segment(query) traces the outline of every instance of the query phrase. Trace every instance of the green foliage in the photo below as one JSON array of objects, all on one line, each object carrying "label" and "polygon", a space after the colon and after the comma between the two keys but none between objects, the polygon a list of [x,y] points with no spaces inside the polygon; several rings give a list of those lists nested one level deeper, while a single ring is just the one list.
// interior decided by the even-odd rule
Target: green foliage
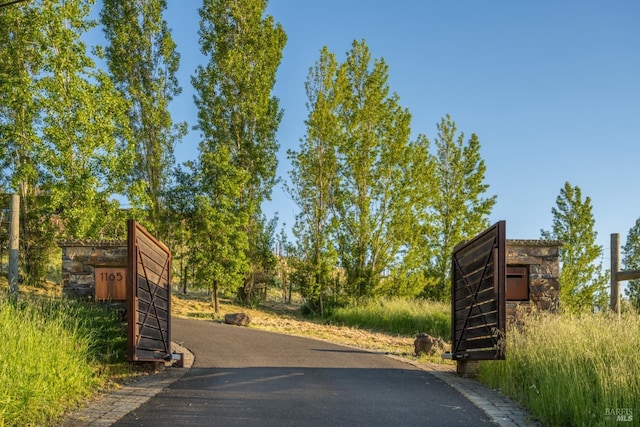
[{"label": "green foliage", "polygon": [[403,243],[398,237],[400,230],[406,227],[404,212],[408,209],[404,179],[411,157],[408,151],[411,116],[406,108],[401,108],[398,94],[390,94],[388,83],[388,67],[383,59],[373,61],[366,43],[356,41],[337,71],[336,84],[339,100],[335,114],[338,118],[340,137],[334,151],[339,159],[337,182],[334,189],[333,207],[337,224],[335,238],[341,266],[345,269],[347,292],[358,297],[371,295],[383,276],[392,265]]},{"label": "green foliage", "polygon": [[[199,10],[201,51],[210,61],[204,66],[199,66],[192,81],[197,93],[195,103],[198,109],[198,126],[203,138],[199,146],[199,159],[193,165],[197,215],[191,215],[193,236],[197,242],[199,256],[198,267],[210,270],[215,275],[208,278],[215,290],[217,284],[236,287],[237,277],[244,278],[245,291],[259,270],[270,263],[259,243],[264,242],[267,222],[263,221],[260,209],[262,201],[269,197],[276,180],[275,174],[277,163],[276,154],[278,147],[275,137],[282,115],[277,98],[271,96],[286,39],[285,31],[269,16],[263,18],[267,1],[257,0],[205,0]],[[225,245],[223,252],[211,250],[212,237]],[[260,250],[250,250],[254,244],[260,246]]]},{"label": "green foliage", "polygon": [[0,184],[3,191],[20,193],[21,197],[21,241],[27,283],[37,283],[42,277],[42,263],[56,238],[94,238],[117,237],[121,217],[112,196],[124,188],[124,177],[121,171],[130,169],[126,146],[120,138],[127,130],[124,103],[106,74],[97,69],[81,38],[94,24],[89,19],[92,0],[53,1],[39,0],[0,9],[0,167],[2,171]]},{"label": "green foliage", "polygon": [[88,55],[81,37],[93,24],[88,18],[91,2],[75,0],[59,4],[55,2],[42,2],[42,13],[47,22],[42,29],[47,35],[44,56],[44,73],[39,80],[39,92],[41,96],[42,132],[44,145],[36,152],[42,169],[38,186],[49,198],[50,208],[56,211],[62,220],[64,236],[72,238],[99,238],[104,236],[108,219],[113,218],[111,214],[117,211],[117,206],[109,200],[122,186],[121,168],[128,170],[127,149],[115,137],[123,133],[125,105],[108,76],[96,68],[92,59]]},{"label": "green foliage", "polygon": [[42,16],[38,9],[25,6],[0,8],[0,168],[3,172],[0,176],[0,185],[4,188],[12,188],[17,189],[20,182],[31,181],[37,177],[37,163],[32,157],[41,141],[36,128],[36,123],[39,117],[39,97],[35,87],[38,75],[42,72],[43,63],[40,48],[44,41],[41,26]]},{"label": "green foliage", "polygon": [[[291,271],[289,278],[290,286],[297,289],[305,302],[305,310],[310,314],[316,315],[323,318],[332,312],[334,308],[345,303],[348,296],[344,295],[343,286],[344,279],[340,274],[340,270],[322,270],[318,271],[313,263],[307,260],[294,257],[289,257],[287,263]],[[321,283],[319,277],[324,279]]]},{"label": "green foliage", "polygon": [[553,226],[551,232],[542,231],[543,238],[561,240],[564,244],[560,248],[561,271],[560,276],[560,296],[563,309],[572,312],[586,310],[590,311],[597,307],[606,308],[606,285],[608,281],[608,274],[602,272],[602,266],[597,261],[602,257],[602,247],[596,244],[597,233],[594,229],[595,222],[592,212],[591,200],[588,196],[583,200],[580,188],[571,186],[567,181],[556,200],[556,207],[552,208],[553,218]]},{"label": "green foliage", "polygon": [[[407,294],[416,293],[416,273],[402,268],[413,234],[415,202],[429,191],[415,191],[418,181],[430,185],[431,181],[427,175],[416,181],[416,174],[431,171],[419,163],[424,145],[409,142],[411,116],[408,111],[400,106],[398,94],[391,94],[388,85],[388,67],[383,60],[372,60],[366,43],[356,41],[340,65],[326,47],[322,49],[319,60],[310,71],[306,82],[308,117],[306,121],[307,130],[299,151],[288,151],[294,169],[290,173],[292,184],[287,190],[301,210],[293,230],[298,240],[297,253],[302,270],[299,277],[301,289],[308,290],[312,305],[317,305],[321,298],[361,297],[403,289]],[[343,290],[327,292],[337,284]],[[395,280],[385,280],[392,273]],[[410,276],[410,280],[402,280],[402,276]]]},{"label": "green foliage", "polygon": [[274,252],[275,242],[275,228],[278,220],[277,216],[269,220],[263,215],[250,222],[251,229],[248,233],[251,238],[251,243],[246,253],[250,262],[250,272],[244,283],[242,290],[242,296],[244,301],[249,303],[253,306],[259,301],[259,297],[255,294],[255,290],[259,284],[268,285],[273,280],[277,259]]},{"label": "green foliage", "polygon": [[108,45],[105,50],[108,66],[117,89],[127,102],[127,115],[131,133],[130,148],[135,154],[135,161],[128,177],[127,195],[133,207],[130,213],[133,217],[140,220],[159,238],[166,241],[169,236],[167,196],[169,192],[171,170],[174,164],[174,146],[186,132],[186,123],[174,124],[168,109],[170,101],[181,92],[175,75],[178,70],[180,58],[163,15],[167,3],[163,0],[143,1],[139,0],[129,1],[105,0],[100,15]]},{"label": "green foliage", "polygon": [[[635,223],[633,227],[629,230],[625,244],[623,248],[623,261],[626,270],[640,270],[640,217]],[[628,281],[628,285],[625,291],[633,308],[640,314],[640,281],[639,279]]]},{"label": "green foliage", "polygon": [[456,124],[448,114],[438,125],[438,136],[435,140],[436,155],[435,166],[435,196],[433,200],[433,225],[425,239],[425,245],[436,248],[428,276],[435,279],[435,285],[425,287],[424,294],[432,298],[443,299],[450,295],[451,254],[456,245],[475,236],[489,226],[488,217],[496,201],[496,196],[483,198],[489,186],[484,183],[486,167],[480,155],[480,141],[474,133],[465,144],[463,132],[458,133]]},{"label": "green foliage", "polygon": [[105,380],[97,368],[99,363],[109,363],[123,360],[126,349],[126,336],[113,311],[107,309],[71,301],[42,299],[25,301],[15,306],[4,301],[0,305],[0,424],[10,426],[35,425],[48,425],[55,419],[78,404],[97,389]]},{"label": "green foliage", "polygon": [[577,316],[565,316],[540,314],[523,318],[523,327],[512,324],[506,334],[506,360],[481,362],[479,372],[481,381],[518,401],[546,426],[601,426],[615,424],[616,417],[610,418],[609,412],[625,408],[632,410],[636,421],[637,398],[640,388],[640,364],[637,357],[637,351],[640,345],[640,319],[635,315],[625,315],[619,323],[617,317],[604,314],[584,314]]},{"label": "green foliage", "polygon": [[450,305],[442,302],[437,302],[420,299],[410,299],[396,298],[369,299],[359,304],[335,309],[329,320],[349,326],[371,329],[408,336],[424,333],[449,341],[451,332],[451,322]]},{"label": "green foliage", "polygon": [[307,134],[301,142],[299,151],[289,150],[288,155],[293,167],[289,174],[293,185],[285,187],[300,210],[292,231],[297,240],[296,258],[293,262],[294,272],[292,283],[296,284],[302,295],[314,310],[323,311],[324,300],[331,282],[332,269],[337,263],[337,253],[330,236],[335,227],[331,220],[331,198],[338,166],[335,153],[337,125],[334,113],[336,106],[335,76],[338,65],[333,54],[325,47],[321,52],[321,57],[310,71],[305,85],[308,101],[309,116],[306,121]]},{"label": "green foliage", "polygon": [[48,206],[42,197],[27,197],[22,198],[21,205],[32,201],[36,206],[29,206],[24,208],[23,220],[26,225],[22,231],[22,237],[20,240],[20,247],[21,257],[20,261],[21,267],[26,273],[24,277],[24,284],[30,286],[36,286],[44,282],[54,245],[56,235],[56,231],[50,222],[42,220],[47,217]]},{"label": "green foliage", "polygon": [[302,270],[299,277],[301,289],[311,292],[306,297],[319,299],[327,296],[337,271],[344,274],[341,292],[331,292],[332,299],[386,295],[416,296],[421,293],[441,300],[448,296],[449,260],[454,246],[488,227],[487,218],[496,200],[496,196],[482,197],[489,187],[484,183],[485,165],[479,154],[480,144],[476,134],[466,143],[449,116],[438,125],[437,155],[432,155],[429,140],[422,134],[414,141],[409,141],[411,114],[400,106],[398,94],[391,93],[388,84],[388,67],[383,59],[373,60],[365,42],[355,41],[344,62],[339,64],[325,46],[320,53],[320,58],[310,70],[306,83],[308,115],[305,134],[299,150],[288,152],[293,168],[290,174],[292,186],[286,189],[300,209],[294,229],[297,242],[296,254]]},{"label": "green foliage", "polygon": [[429,273],[430,260],[436,259],[437,247],[431,242],[437,234],[436,229],[436,213],[433,208],[437,190],[435,177],[436,159],[430,152],[430,141],[423,135],[419,135],[415,142],[411,143],[408,150],[410,162],[408,169],[405,173],[403,187],[405,192],[403,196],[408,202],[407,206],[404,211],[398,211],[399,216],[396,221],[405,225],[398,228],[398,237],[403,244],[396,257],[396,261],[390,271],[389,276],[380,281],[374,292],[380,295],[414,297],[435,286],[439,278]]},{"label": "green foliage", "polygon": [[[37,87],[39,75],[43,72],[43,60],[39,49],[45,43],[41,29],[43,17],[40,10],[23,5],[19,7],[0,8],[0,188],[5,192],[16,193],[20,190],[21,197],[22,225],[20,242],[27,282],[34,283],[43,277],[45,255],[51,244],[51,227],[41,221],[39,213],[42,209],[43,201],[36,201],[34,188],[39,178],[39,160],[37,156],[43,143],[37,125],[40,118],[40,99]],[[42,240],[46,243],[45,248],[40,247]]]},{"label": "green foliage", "polygon": [[190,219],[191,234],[195,237],[191,244],[192,252],[191,257],[193,266],[195,270],[195,281],[197,285],[217,292],[219,288],[234,293],[243,285],[243,274],[248,270],[248,261],[245,255],[249,245],[247,237],[242,228],[244,218],[232,210],[233,199],[219,197],[215,199],[215,204],[211,203],[213,199],[198,195],[195,199],[195,209]]}]

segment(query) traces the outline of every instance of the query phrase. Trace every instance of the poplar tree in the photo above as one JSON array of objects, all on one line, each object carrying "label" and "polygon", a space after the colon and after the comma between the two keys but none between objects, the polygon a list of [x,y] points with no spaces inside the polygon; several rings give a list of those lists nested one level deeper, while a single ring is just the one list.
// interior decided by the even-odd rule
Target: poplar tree
[{"label": "poplar tree", "polygon": [[338,66],[335,56],[325,47],[320,51],[320,58],[309,71],[305,87],[307,98],[308,117],[305,122],[307,130],[298,151],[288,150],[288,157],[292,165],[290,172],[291,185],[286,187],[287,191],[300,210],[293,228],[293,233],[297,240],[297,259],[292,261],[295,265],[295,273],[293,277],[309,307],[323,315],[325,299],[332,277],[333,270],[337,264],[337,253],[331,237],[335,228],[332,223],[332,194],[336,184],[337,166],[336,149],[341,132],[337,122],[336,111],[339,95],[336,90],[336,73]]},{"label": "poplar tree", "polygon": [[[638,218],[633,227],[629,230],[623,250],[623,262],[626,270],[640,270],[640,218]],[[636,279],[628,282],[628,285],[625,291],[633,308],[640,313],[640,279]]]},{"label": "poplar tree", "polygon": [[131,143],[135,150],[135,161],[127,191],[129,200],[134,208],[131,213],[141,220],[161,239],[168,238],[167,200],[174,163],[174,146],[186,132],[186,123],[174,124],[169,109],[169,102],[182,92],[175,75],[178,70],[180,57],[163,14],[166,9],[166,0],[104,0],[100,16],[107,43],[105,53],[110,72],[118,90],[128,102],[127,114],[132,138]]},{"label": "poplar tree", "polygon": [[454,245],[484,229],[495,198],[483,196],[488,187],[484,182],[485,166],[479,154],[480,144],[475,134],[465,143],[463,134],[458,135],[455,124],[448,115],[438,126],[440,132],[436,141],[437,156],[432,154],[429,140],[422,134],[414,141],[409,140],[411,115],[399,103],[398,95],[390,92],[387,82],[389,69],[384,60],[372,60],[366,43],[355,41],[343,64],[337,64],[333,55],[325,48],[307,80],[308,115],[307,130],[299,151],[289,151],[292,166],[290,194],[301,210],[294,229],[298,242],[298,261],[296,279],[307,293],[320,301],[330,288],[335,295],[336,264],[343,268],[346,283],[343,291],[353,296],[390,295],[415,296],[421,292],[428,297],[445,298],[450,270],[450,254]]},{"label": "poplar tree", "polygon": [[451,256],[455,245],[471,238],[488,227],[488,217],[496,201],[496,196],[484,196],[489,187],[485,182],[486,166],[480,154],[480,141],[475,133],[465,143],[463,131],[459,133],[455,122],[447,114],[437,126],[438,134],[434,142],[435,150],[435,193],[431,202],[433,206],[432,227],[425,236],[425,244],[436,249],[431,263],[428,283],[424,290],[425,296],[437,299],[443,299],[449,296],[451,268]]},{"label": "poplar tree", "polygon": [[198,127],[202,135],[199,151],[199,158],[194,170],[197,180],[202,209],[212,215],[200,218],[194,229],[200,230],[198,244],[205,246],[216,243],[206,241],[212,235],[223,235],[228,244],[224,255],[203,248],[198,267],[212,269],[211,282],[233,289],[242,285],[244,299],[250,299],[256,274],[275,262],[275,256],[264,257],[264,251],[250,251],[250,245],[264,240],[263,236],[265,223],[261,211],[261,203],[270,197],[272,189],[276,182],[277,150],[276,132],[282,116],[278,99],[271,95],[286,39],[285,30],[270,16],[263,17],[268,3],[264,0],[205,0],[199,10],[201,51],[210,61],[204,66],[199,66],[192,80],[196,92],[195,101],[198,111]]},{"label": "poplar tree", "polygon": [[365,41],[355,41],[342,64],[337,64],[333,55],[325,47],[321,52],[321,57],[309,74],[306,86],[309,112],[306,135],[299,152],[289,152],[294,168],[292,179],[294,199],[301,209],[296,228],[300,247],[307,262],[307,281],[313,292],[322,296],[331,276],[335,276],[335,256],[344,272],[346,292],[355,297],[373,295],[394,266],[402,246],[402,229],[407,226],[405,212],[409,208],[405,190],[407,173],[411,160],[409,148],[410,123],[411,117],[407,109],[400,107],[398,94],[391,93],[388,84],[388,67],[383,59],[373,61]]},{"label": "poplar tree", "polygon": [[435,237],[439,232],[437,228],[437,213],[434,208],[438,192],[437,182],[435,177],[436,159],[431,152],[431,144],[427,137],[421,134],[410,144],[409,151],[410,165],[404,179],[407,183],[403,186],[405,193],[404,197],[408,202],[408,207],[402,214],[401,221],[407,224],[400,229],[400,238],[403,244],[397,257],[398,261],[382,291],[389,295],[414,297],[425,293],[425,289],[431,289],[442,280],[433,275],[432,262],[438,254],[438,249],[434,242]]},{"label": "poplar tree", "polygon": [[595,221],[592,212],[591,198],[587,197],[583,199],[581,189],[566,182],[556,200],[556,207],[552,207],[553,223],[551,231],[542,231],[543,238],[558,240],[563,242],[559,252],[561,265],[560,280],[560,301],[565,310],[575,312],[587,310],[591,311],[598,307],[606,307],[606,286],[608,282],[608,274],[602,272],[602,266],[598,261],[602,255],[603,248],[596,244],[597,233],[594,229]]},{"label": "poplar tree", "polygon": [[337,83],[340,99],[337,114],[342,134],[336,151],[339,161],[337,184],[335,191],[334,207],[338,226],[336,236],[341,265],[345,269],[348,291],[359,297],[372,295],[393,263],[402,243],[398,238],[398,230],[406,224],[396,222],[408,208],[405,193],[401,186],[404,182],[402,176],[407,170],[411,159],[408,150],[411,116],[406,108],[401,107],[397,93],[391,93],[388,83],[388,66],[382,58],[373,61],[365,40],[354,42],[338,72]]}]

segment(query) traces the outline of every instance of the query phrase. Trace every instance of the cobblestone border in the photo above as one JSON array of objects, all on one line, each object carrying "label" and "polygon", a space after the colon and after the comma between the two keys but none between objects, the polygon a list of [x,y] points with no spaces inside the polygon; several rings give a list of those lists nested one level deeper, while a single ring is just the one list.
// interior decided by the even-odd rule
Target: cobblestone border
[{"label": "cobblestone border", "polygon": [[92,403],[67,417],[59,426],[64,427],[105,427],[110,426],[130,412],[136,409],[183,376],[192,367],[194,360],[194,355],[186,348],[172,341],[172,353],[183,353],[183,368],[167,367],[162,371],[140,378],[130,385],[126,385],[113,392],[100,396]]}]

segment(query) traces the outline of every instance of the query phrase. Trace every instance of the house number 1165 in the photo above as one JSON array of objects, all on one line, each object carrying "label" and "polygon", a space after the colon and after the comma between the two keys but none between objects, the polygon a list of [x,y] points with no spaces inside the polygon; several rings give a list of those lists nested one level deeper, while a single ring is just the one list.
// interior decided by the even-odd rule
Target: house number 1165
[{"label": "house number 1165", "polygon": [[100,278],[102,281],[109,282],[119,282],[123,280],[123,274],[120,272],[112,272],[106,271],[108,272],[101,272],[100,274]]}]

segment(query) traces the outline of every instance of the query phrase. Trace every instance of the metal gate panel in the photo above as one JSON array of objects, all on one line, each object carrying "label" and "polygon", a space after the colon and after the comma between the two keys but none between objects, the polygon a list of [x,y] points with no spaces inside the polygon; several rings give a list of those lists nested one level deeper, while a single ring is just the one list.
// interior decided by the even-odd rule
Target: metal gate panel
[{"label": "metal gate panel", "polygon": [[452,358],[458,360],[491,360],[504,359],[504,338],[506,318],[506,287],[505,236],[506,222],[500,221],[471,240],[454,248],[452,259]]},{"label": "metal gate panel", "polygon": [[128,220],[128,270],[127,274],[128,352],[128,360],[133,361],[159,361],[166,360],[171,357],[170,335],[171,289],[171,254],[168,248],[154,237],[143,227],[135,221]]}]

